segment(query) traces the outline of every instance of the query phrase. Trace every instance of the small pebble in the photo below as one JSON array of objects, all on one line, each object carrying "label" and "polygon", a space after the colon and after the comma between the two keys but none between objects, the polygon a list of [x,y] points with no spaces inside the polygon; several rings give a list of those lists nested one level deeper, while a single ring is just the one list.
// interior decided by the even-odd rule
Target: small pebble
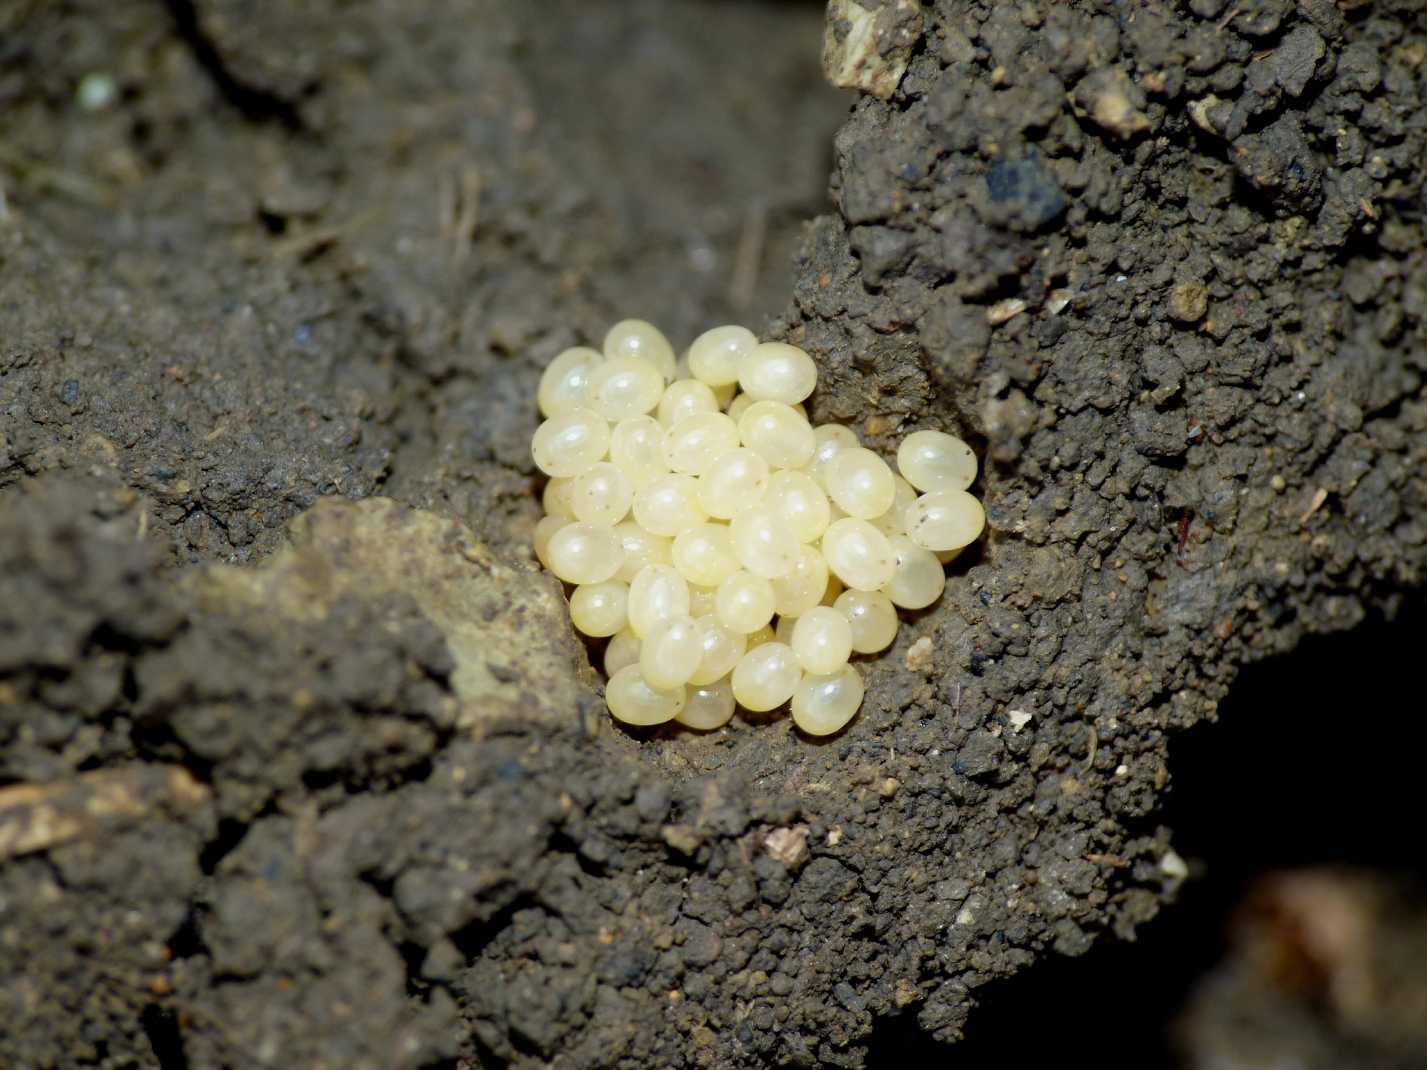
[{"label": "small pebble", "polygon": [[905,658],[906,668],[911,671],[924,673],[930,671],[933,666],[933,643],[929,637],[923,636],[915,641],[908,649]]},{"label": "small pebble", "polygon": [[1191,324],[1199,321],[1207,313],[1208,301],[1207,288],[1201,283],[1193,282],[1179,283],[1171,289],[1168,301],[1168,310],[1170,318],[1180,323]]},{"label": "small pebble", "polygon": [[111,106],[118,97],[118,86],[113,76],[105,72],[91,72],[82,78],[77,88],[76,99],[83,110],[93,112],[104,110]]}]

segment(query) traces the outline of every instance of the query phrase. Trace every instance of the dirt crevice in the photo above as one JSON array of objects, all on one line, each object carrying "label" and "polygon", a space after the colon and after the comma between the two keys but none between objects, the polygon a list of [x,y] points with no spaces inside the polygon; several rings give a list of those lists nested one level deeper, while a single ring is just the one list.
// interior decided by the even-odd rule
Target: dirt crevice
[{"label": "dirt crevice", "polygon": [[266,90],[243,82],[230,70],[211,37],[205,32],[194,0],[162,0],[173,20],[176,32],[192,51],[195,60],[208,74],[225,99],[247,119],[258,122],[275,121],[296,132],[301,130],[302,125],[299,113],[291,101]]}]

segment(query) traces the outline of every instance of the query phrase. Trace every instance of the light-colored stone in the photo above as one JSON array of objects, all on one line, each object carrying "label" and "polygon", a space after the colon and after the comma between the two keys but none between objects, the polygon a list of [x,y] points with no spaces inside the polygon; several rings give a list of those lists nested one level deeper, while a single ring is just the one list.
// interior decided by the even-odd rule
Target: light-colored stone
[{"label": "light-colored stone", "polygon": [[826,77],[834,86],[861,90],[883,99],[892,97],[907,68],[913,48],[923,33],[922,7],[919,0],[829,0],[822,61]]},{"label": "light-colored stone", "polygon": [[921,636],[908,648],[905,658],[906,668],[911,671],[924,673],[931,670],[934,660],[933,656],[934,648],[931,638],[927,636]]},{"label": "light-colored stone", "polygon": [[1075,91],[1075,104],[1101,128],[1121,139],[1129,139],[1149,129],[1151,124],[1144,110],[1145,98],[1142,90],[1119,68],[1111,67],[1094,71],[1080,82]]},{"label": "light-colored stone", "polygon": [[764,839],[764,848],[772,858],[791,868],[796,868],[808,860],[810,853],[807,846],[808,828],[804,824],[790,827],[777,827],[768,832]]},{"label": "light-colored stone", "polygon": [[592,715],[599,705],[580,677],[582,663],[559,584],[551,575],[519,569],[499,560],[459,521],[384,498],[357,500],[325,498],[290,523],[287,544],[257,567],[217,565],[195,571],[186,578],[203,609],[214,612],[244,610],[264,612],[292,620],[321,621],[341,597],[407,594],[446,639],[456,665],[451,682],[463,705],[463,721],[472,726],[503,716],[565,720],[578,714],[589,732],[607,719]]}]

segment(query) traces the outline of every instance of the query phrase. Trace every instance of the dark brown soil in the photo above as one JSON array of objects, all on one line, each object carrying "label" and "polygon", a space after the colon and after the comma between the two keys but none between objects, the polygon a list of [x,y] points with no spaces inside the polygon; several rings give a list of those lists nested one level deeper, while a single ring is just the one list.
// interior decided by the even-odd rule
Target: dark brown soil
[{"label": "dark brown soil", "polygon": [[[1233,779],[1266,778],[1273,800],[1351,798],[1412,774],[1393,762],[1421,697],[1357,705],[1358,694],[1260,686],[1213,724],[1240,667],[1363,623],[1420,639],[1427,550],[1427,190],[1427,18],[1417,0],[1193,0],[1180,4],[930,0],[901,88],[887,101],[836,93],[821,82],[821,4],[686,0],[239,3],[235,0],[19,3],[0,5],[0,1067],[890,1067],[903,1058],[950,1060],[978,1002],[1029,1000],[1019,1025],[1034,1029],[1036,990],[1010,987],[1111,933],[1128,938],[1179,895],[1186,816],[1167,821],[1173,738],[1234,741],[1229,722],[1301,708],[1319,749],[1273,746],[1301,729],[1283,712]],[[923,424],[960,430],[983,454],[990,536],[885,656],[868,662],[865,709],[840,737],[814,743],[782,723],[635,736],[609,726],[594,677],[532,560],[534,384],[545,360],[629,314],[656,319],[677,341],[730,319],[798,341],[820,361],[816,416],[854,423],[879,446]],[[1302,1065],[1427,1065],[1420,964],[1384,953],[1398,999],[1375,1018],[1310,987],[1303,998],[1326,1032]],[[1262,885],[1255,917],[1301,922],[1323,904],[1382,920],[1374,947],[1421,947],[1422,913],[1341,874]],[[1220,1013],[1262,990],[1262,948],[1301,947],[1260,922],[1193,1005],[1201,1059],[1236,1049]],[[1400,854],[1270,858],[1421,868],[1410,803],[1352,809]],[[1097,1006],[1055,1047],[1112,1062],[1128,1001]],[[1328,641],[1294,671],[1352,678],[1359,657]],[[1300,1008],[1272,1005],[1264,1029],[1302,1036]],[[1188,783],[1214,770],[1213,743],[1186,746]]]}]

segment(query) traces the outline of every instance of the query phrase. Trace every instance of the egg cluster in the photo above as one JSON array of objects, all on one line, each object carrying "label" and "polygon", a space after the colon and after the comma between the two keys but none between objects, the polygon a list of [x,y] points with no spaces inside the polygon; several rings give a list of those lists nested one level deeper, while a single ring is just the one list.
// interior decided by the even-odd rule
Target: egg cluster
[{"label": "egg cluster", "polygon": [[664,334],[645,321],[625,320],[611,328],[600,350],[570,348],[552,360],[539,383],[538,404],[544,418],[531,443],[534,462],[549,478],[533,542],[540,562],[573,588],[569,607],[574,627],[589,637],[605,637],[606,702],[614,718],[640,726],[671,721],[706,730],[725,725],[738,707],[761,713],[789,704],[796,726],[814,736],[836,732],[852,718],[863,700],[863,681],[849,657],[884,650],[899,630],[897,610],[928,607],[944,590],[943,564],[979,537],[985,523],[981,502],[967,491],[976,476],[976,457],[963,441],[936,430],[916,431],[899,444],[896,472],[844,425],[811,426],[802,403],[817,385],[816,364],[802,349],[781,342],[761,342],[743,326],[719,326],[699,336],[679,361]]}]

